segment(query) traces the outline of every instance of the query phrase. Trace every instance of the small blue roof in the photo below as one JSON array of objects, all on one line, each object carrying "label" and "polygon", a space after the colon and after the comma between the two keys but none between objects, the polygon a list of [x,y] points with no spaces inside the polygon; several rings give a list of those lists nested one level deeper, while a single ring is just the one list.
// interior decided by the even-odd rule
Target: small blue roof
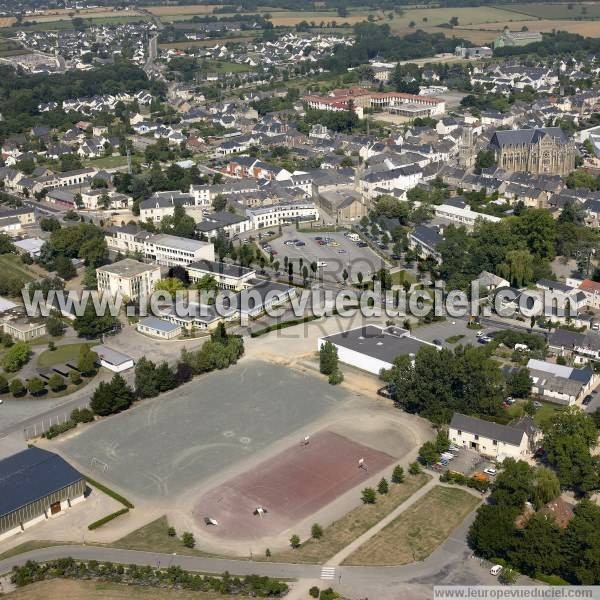
[{"label": "small blue roof", "polygon": [[4,459],[0,461],[0,517],[11,513],[27,505],[84,479],[82,475],[61,457],[51,452],[36,447],[32,447]]}]

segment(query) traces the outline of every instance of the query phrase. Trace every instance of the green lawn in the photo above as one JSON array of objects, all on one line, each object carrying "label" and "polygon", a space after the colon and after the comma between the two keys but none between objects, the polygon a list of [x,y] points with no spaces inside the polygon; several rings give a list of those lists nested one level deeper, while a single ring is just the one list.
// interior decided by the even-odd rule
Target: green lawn
[{"label": "green lawn", "polygon": [[535,425],[541,426],[549,418],[559,411],[564,410],[563,406],[558,405],[546,402],[542,402],[542,406],[536,410],[534,417]]},{"label": "green lawn", "polygon": [[76,362],[79,357],[81,347],[85,345],[92,346],[97,342],[87,342],[83,343],[66,344],[61,346],[57,346],[55,350],[46,350],[39,355],[38,360],[38,366],[45,368],[68,362]]},{"label": "green lawn", "polygon": [[234,63],[226,61],[208,61],[206,64],[206,72],[226,73],[230,72],[233,73],[246,72],[256,70],[252,67],[244,64]]},{"label": "green lawn", "polygon": [[4,274],[9,273],[23,278],[31,282],[35,277],[35,274],[30,270],[28,266],[24,264],[19,256],[12,254],[0,255],[0,272]]},{"label": "green lawn", "polygon": [[566,2],[562,3],[545,3],[533,3],[513,4],[501,7],[505,10],[525,15],[545,19],[563,19],[567,20],[578,19],[596,19],[600,18],[600,4],[587,2],[585,3]]},{"label": "green lawn", "polygon": [[412,284],[416,282],[416,279],[413,274],[405,270],[401,270],[391,274],[392,284],[395,285],[400,285],[406,282]]},{"label": "green lawn", "polygon": [[86,161],[86,166],[94,167],[100,169],[105,169],[122,167],[127,165],[127,156],[111,156],[103,157]]}]

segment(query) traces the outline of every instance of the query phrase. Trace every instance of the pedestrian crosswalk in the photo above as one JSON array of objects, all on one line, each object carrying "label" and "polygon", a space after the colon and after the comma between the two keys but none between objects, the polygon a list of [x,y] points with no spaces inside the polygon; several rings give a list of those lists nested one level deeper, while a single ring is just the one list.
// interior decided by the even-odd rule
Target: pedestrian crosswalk
[{"label": "pedestrian crosswalk", "polygon": [[323,566],[321,572],[321,579],[326,580],[331,580],[335,579],[336,575],[336,571],[335,567],[329,567]]}]

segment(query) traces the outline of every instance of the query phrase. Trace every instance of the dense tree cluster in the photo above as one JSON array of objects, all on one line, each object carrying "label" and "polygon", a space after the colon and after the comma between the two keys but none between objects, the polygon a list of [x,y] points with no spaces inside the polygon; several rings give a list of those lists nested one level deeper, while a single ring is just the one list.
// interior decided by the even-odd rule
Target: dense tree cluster
[{"label": "dense tree cluster", "polygon": [[96,389],[91,397],[90,406],[94,413],[101,416],[105,416],[123,411],[129,408],[133,402],[134,398],[134,392],[119,373],[116,373],[110,382],[101,382]]},{"label": "dense tree cluster", "polygon": [[487,416],[499,415],[504,395],[504,378],[497,362],[491,359],[486,349],[470,346],[439,350],[433,347],[428,346],[420,349],[414,358],[407,356],[401,356],[396,359],[393,368],[382,373],[382,378],[390,384],[396,404],[408,412],[419,414],[438,424],[449,422],[454,412]]},{"label": "dense tree cluster", "polygon": [[[489,502],[478,509],[476,518],[468,534],[469,544],[478,555],[494,561],[500,560],[531,576],[558,576],[572,584],[600,584],[600,539],[598,532],[600,525],[600,507],[587,500],[581,501],[575,508],[575,515],[563,530],[555,520],[551,511],[544,512],[543,505],[559,496],[560,486],[556,475],[548,469],[532,467],[525,462],[507,458],[503,464],[503,469],[494,482]],[[531,508],[526,508],[526,502],[531,502]]]},{"label": "dense tree cluster", "polygon": [[598,440],[598,430],[593,418],[576,407],[571,407],[565,410],[555,413],[549,420],[544,423],[544,434],[543,445],[548,463],[555,469],[562,486],[581,494],[600,488],[600,457],[592,454]]}]

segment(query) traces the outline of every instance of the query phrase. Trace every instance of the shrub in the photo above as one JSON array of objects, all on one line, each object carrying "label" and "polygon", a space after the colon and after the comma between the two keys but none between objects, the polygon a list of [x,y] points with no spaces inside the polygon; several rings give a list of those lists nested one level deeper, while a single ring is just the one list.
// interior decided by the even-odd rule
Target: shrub
[{"label": "shrub", "polygon": [[92,530],[96,529],[118,517],[129,512],[129,508],[123,508],[100,519],[92,523],[88,526],[88,530]]},{"label": "shrub", "polygon": [[50,340],[48,343],[48,350],[50,351],[54,351],[56,350],[56,346],[54,342],[55,341]]},{"label": "shrub", "polygon": [[182,542],[185,547],[190,548],[194,548],[195,544],[195,540],[194,535],[190,532],[184,532],[182,536]]},{"label": "shrub", "polygon": [[266,548],[265,553],[266,558],[270,558],[272,554],[271,555],[271,551],[270,548]]},{"label": "shrub", "polygon": [[55,373],[48,379],[48,385],[52,391],[57,392],[61,391],[66,387],[64,379],[60,374]]},{"label": "shrub", "polygon": [[77,423],[86,423],[94,421],[94,412],[87,408],[76,408],[71,412],[70,418]]},{"label": "shrub", "polygon": [[7,378],[2,375],[0,375],[0,393],[5,393],[9,391],[9,384]]},{"label": "shrub", "polygon": [[167,531],[168,536],[171,537],[175,537],[176,535],[176,531],[174,527],[170,526]]},{"label": "shrub", "polygon": [[335,370],[329,375],[328,380],[329,384],[333,385],[337,385],[344,381],[344,377],[343,372],[338,368]]},{"label": "shrub", "polygon": [[376,494],[374,489],[369,487],[363,489],[361,496],[362,502],[365,504],[374,504],[376,501]]},{"label": "shrub", "polygon": [[130,509],[134,508],[134,505],[128,500],[116,492],[100,483],[91,478],[87,476],[85,478],[88,483],[99,490],[108,495]]},{"label": "shrub", "polygon": [[7,351],[2,360],[2,365],[5,371],[10,373],[15,372],[22,368],[28,361],[31,354],[31,350],[29,344],[25,342],[19,342],[15,344]]},{"label": "shrub", "polygon": [[82,382],[82,378],[79,372],[72,369],[69,373],[69,378],[70,382],[74,385],[78,385]]},{"label": "shrub", "polygon": [[323,529],[318,523],[314,523],[311,528],[311,537],[315,539],[319,539],[322,538],[323,534]]},{"label": "shrub", "polygon": [[398,484],[404,483],[405,477],[403,468],[399,465],[396,465],[394,468],[391,479],[393,483]]},{"label": "shrub", "polygon": [[378,487],[378,492],[383,495],[387,494],[389,490],[389,485],[387,480],[383,477],[382,478],[379,482]]},{"label": "shrub", "polygon": [[290,546],[294,549],[300,547],[301,543],[300,539],[298,535],[295,534],[291,536],[290,541]]},{"label": "shrub", "polygon": [[411,463],[409,467],[409,473],[412,475],[417,475],[421,473],[422,471],[420,464],[416,461],[412,463]]},{"label": "shrub", "polygon": [[26,394],[26,389],[21,380],[17,378],[10,380],[9,390],[11,394],[15,397],[21,397]]},{"label": "shrub", "polygon": [[57,425],[53,425],[41,436],[48,439],[52,439],[65,432],[76,427],[77,426],[77,422],[71,419],[69,419],[63,423]]},{"label": "shrub", "polygon": [[309,595],[313,598],[318,598],[320,593],[320,591],[318,587],[316,586],[312,586],[309,591]]}]

